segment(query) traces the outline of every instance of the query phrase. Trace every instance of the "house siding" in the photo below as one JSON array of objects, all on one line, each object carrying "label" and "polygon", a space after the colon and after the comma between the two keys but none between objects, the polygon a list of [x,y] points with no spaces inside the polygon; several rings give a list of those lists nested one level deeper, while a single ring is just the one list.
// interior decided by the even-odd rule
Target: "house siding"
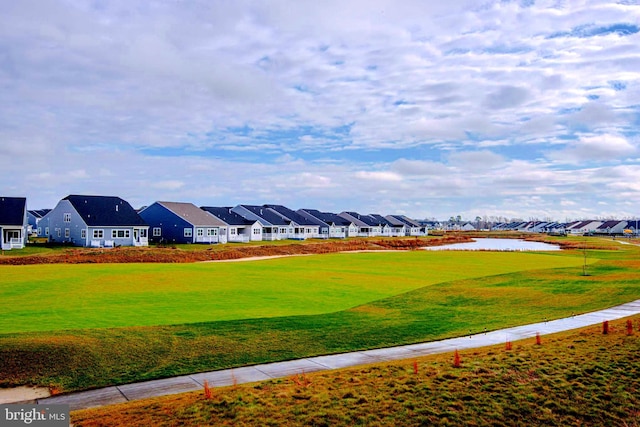
[{"label": "house siding", "polygon": [[[40,222],[40,227],[42,231],[42,236],[47,237],[49,242],[60,243],[66,243],[81,246],[88,246],[89,241],[87,238],[83,239],[81,235],[83,229],[87,231],[87,225],[70,202],[67,200],[61,200],[54,209],[45,216]],[[64,222],[65,214],[69,214],[70,222]],[[69,228],[69,237],[65,237],[65,230]],[[47,226],[50,233],[45,234]]]},{"label": "house siding", "polygon": [[[196,239],[196,228],[190,223],[158,203],[154,203],[139,214],[149,226],[149,240],[156,243],[162,242],[175,243],[194,243]],[[161,228],[161,236],[154,236],[154,228]],[[191,236],[184,237],[184,229],[191,229]]]}]

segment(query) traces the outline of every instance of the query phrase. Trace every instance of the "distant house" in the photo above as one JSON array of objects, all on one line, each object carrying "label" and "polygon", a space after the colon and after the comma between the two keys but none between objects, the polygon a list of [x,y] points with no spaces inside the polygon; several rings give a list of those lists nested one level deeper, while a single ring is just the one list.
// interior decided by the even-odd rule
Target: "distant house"
[{"label": "distant house", "polygon": [[580,221],[573,224],[566,229],[568,234],[576,235],[593,234],[597,228],[602,225],[602,221],[588,220],[584,221]]},{"label": "distant house", "polygon": [[39,222],[40,237],[46,237],[50,242],[67,243],[78,246],[91,247],[142,246],[148,246],[148,226],[129,203],[118,197],[106,196],[70,195],[59,201],[55,208],[45,215]]},{"label": "distant house", "polygon": [[[378,228],[377,230],[374,225],[369,224],[369,220],[365,221],[362,215],[356,212],[350,211],[344,211],[337,215],[351,222],[357,230],[357,237],[372,237],[380,235],[381,230]],[[350,230],[349,235],[352,236],[352,230]]]},{"label": "distant house", "polygon": [[27,217],[26,198],[20,197],[0,197],[0,244],[1,250],[21,249],[25,247],[28,236],[28,224]]},{"label": "distant house", "polygon": [[627,221],[616,220],[604,221],[600,226],[595,229],[594,234],[619,235],[623,234],[624,231],[627,227]]},{"label": "distant house", "polygon": [[397,228],[387,219],[383,216],[378,214],[369,214],[368,216],[374,219],[377,224],[381,227],[381,235],[385,237],[395,237],[402,236],[405,234],[398,234]]},{"label": "distant house", "polygon": [[357,229],[353,223],[344,218],[339,216],[336,214],[328,212],[320,212],[319,210],[311,209],[298,209],[297,213],[306,218],[312,219],[320,222],[320,238],[345,238],[349,236],[350,226],[356,235],[357,233]]},{"label": "distant house", "polygon": [[258,221],[262,226],[262,240],[273,241],[294,238],[294,222],[287,219],[265,206],[249,205],[238,205],[231,210],[246,219]]},{"label": "distant house", "polygon": [[40,221],[45,215],[51,211],[51,209],[42,209],[38,210],[27,210],[28,229],[28,233],[38,235],[38,225]]},{"label": "distant house", "polygon": [[291,221],[293,228],[293,235],[288,237],[297,240],[302,240],[310,238],[321,238],[320,230],[321,222],[312,218],[308,218],[284,206],[268,204],[264,206],[285,219]]},{"label": "distant house", "polygon": [[225,224],[226,224],[228,242],[237,242],[262,241],[262,226],[258,220],[249,220],[241,216],[234,212],[231,207],[218,207],[202,206],[201,209],[209,213]]},{"label": "distant house", "polygon": [[190,203],[177,202],[157,201],[142,210],[139,214],[149,226],[151,231],[150,241],[154,242],[189,243],[227,243],[227,224],[205,211]]},{"label": "distant house", "polygon": [[394,224],[400,223],[406,225],[406,236],[423,236],[428,234],[426,227],[421,226],[418,222],[403,215],[388,215],[386,218],[390,221],[395,221]]}]

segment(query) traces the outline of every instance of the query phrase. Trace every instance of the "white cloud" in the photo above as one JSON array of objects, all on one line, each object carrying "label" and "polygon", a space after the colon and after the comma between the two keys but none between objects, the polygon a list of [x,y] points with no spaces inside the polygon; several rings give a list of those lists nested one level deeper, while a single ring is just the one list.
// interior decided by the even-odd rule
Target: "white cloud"
[{"label": "white cloud", "polygon": [[409,214],[433,216],[487,209],[526,214],[537,207],[560,216],[597,211],[600,202],[627,200],[638,192],[630,183],[638,166],[637,138],[640,110],[640,30],[640,6],[606,1],[518,2],[455,0],[447,2],[405,1],[301,2],[165,2],[51,3],[26,0],[6,4],[0,17],[0,89],[0,178],[6,191],[23,193],[39,205],[51,204],[70,192],[116,193],[146,205],[156,199],[201,200],[223,204],[263,201],[379,211],[400,208]]},{"label": "white cloud", "polygon": [[558,163],[570,163],[614,161],[620,161],[637,154],[637,147],[623,137],[614,135],[592,135],[588,136],[583,136],[576,141],[569,144],[565,149],[551,152],[547,156]]}]

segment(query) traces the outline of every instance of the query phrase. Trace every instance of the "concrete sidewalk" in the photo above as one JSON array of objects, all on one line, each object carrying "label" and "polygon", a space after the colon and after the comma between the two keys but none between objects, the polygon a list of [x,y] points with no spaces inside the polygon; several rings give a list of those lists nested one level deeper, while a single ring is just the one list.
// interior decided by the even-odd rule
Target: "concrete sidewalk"
[{"label": "concrete sidewalk", "polygon": [[307,358],[296,360],[202,373],[103,388],[40,399],[35,402],[42,404],[68,404],[72,410],[108,405],[146,398],[175,394],[203,389],[205,379],[211,387],[217,387],[287,377],[295,374],[315,372],[381,362],[413,358],[421,356],[504,343],[508,340],[513,341],[548,334],[574,329],[601,323],[605,320],[615,320],[640,313],[640,299],[629,303],[603,310],[562,319],[527,325],[445,340],[395,347]]}]

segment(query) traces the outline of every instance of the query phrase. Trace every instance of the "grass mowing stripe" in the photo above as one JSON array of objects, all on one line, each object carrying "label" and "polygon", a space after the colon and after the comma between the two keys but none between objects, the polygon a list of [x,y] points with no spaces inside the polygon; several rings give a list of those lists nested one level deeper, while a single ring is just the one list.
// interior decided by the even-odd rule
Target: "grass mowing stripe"
[{"label": "grass mowing stripe", "polygon": [[439,283],[453,280],[495,275],[533,269],[578,266],[583,262],[579,256],[555,256],[544,254],[505,252],[437,252],[416,251],[391,253],[333,254],[239,263],[56,265],[0,266],[0,333],[74,329],[161,325],[331,313]]}]

